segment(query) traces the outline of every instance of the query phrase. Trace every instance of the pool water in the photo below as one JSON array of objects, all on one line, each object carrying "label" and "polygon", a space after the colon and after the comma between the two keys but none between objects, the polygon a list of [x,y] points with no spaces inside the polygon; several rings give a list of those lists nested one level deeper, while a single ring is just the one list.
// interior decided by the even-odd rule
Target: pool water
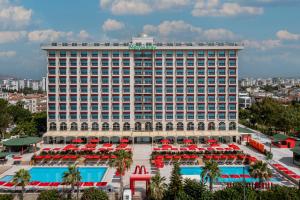
[{"label": "pool water", "polygon": [[[29,181],[51,182],[62,182],[62,177],[64,173],[64,172],[68,171],[68,167],[34,167],[29,170],[31,176],[31,180]],[[79,168],[79,170],[81,177],[81,182],[101,182],[104,176],[107,169],[106,167],[81,167],[83,168]]]},{"label": "pool water", "polygon": [[7,175],[3,177],[0,179],[0,181],[7,182],[11,181],[13,178],[13,176],[11,175]]},{"label": "pool water", "polygon": [[[241,167],[219,167],[221,172],[221,174],[232,175],[234,174],[239,175],[246,174],[244,175],[249,175],[249,166],[244,166],[246,167],[239,166]],[[200,175],[202,171],[202,167],[181,167],[180,170],[181,174],[184,175]],[[217,178],[218,182],[243,182],[245,179],[245,182],[257,182],[260,180],[253,178]],[[275,182],[280,181],[276,178],[270,178],[271,183],[272,182]]]}]

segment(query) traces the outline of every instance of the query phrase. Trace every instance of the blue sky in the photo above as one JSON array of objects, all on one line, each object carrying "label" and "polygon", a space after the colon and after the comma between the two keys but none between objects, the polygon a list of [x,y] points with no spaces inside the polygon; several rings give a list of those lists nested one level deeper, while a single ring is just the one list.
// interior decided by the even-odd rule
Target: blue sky
[{"label": "blue sky", "polygon": [[245,49],[240,52],[240,77],[268,77],[275,76],[294,77],[300,75],[300,28],[298,19],[300,19],[300,0],[0,0],[0,74],[17,76],[18,77],[39,79],[46,74],[45,54],[40,48],[40,44],[52,41],[129,41],[131,37],[143,32],[153,36],[159,41],[239,41],[245,45]]}]

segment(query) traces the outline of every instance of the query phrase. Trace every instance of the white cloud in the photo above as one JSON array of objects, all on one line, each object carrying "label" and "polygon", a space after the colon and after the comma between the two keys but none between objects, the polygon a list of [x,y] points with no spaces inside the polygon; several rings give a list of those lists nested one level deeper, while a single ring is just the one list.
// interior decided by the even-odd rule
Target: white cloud
[{"label": "white cloud", "polygon": [[0,51],[0,57],[15,57],[16,56],[16,52],[14,51]]},{"label": "white cloud", "polygon": [[283,40],[300,40],[300,34],[297,34],[291,33],[286,30],[281,30],[277,32],[276,35],[278,39]]},{"label": "white cloud", "polygon": [[88,32],[84,30],[81,30],[78,35],[78,38],[81,40],[85,40],[89,38],[90,38],[90,36]]},{"label": "white cloud", "polygon": [[28,33],[28,37],[29,41],[37,42],[50,41],[56,41],[62,38],[66,38],[67,40],[73,36],[73,33],[71,32],[65,32],[57,31],[50,29],[46,29],[48,30],[39,30],[33,31]]},{"label": "white cloud", "polygon": [[108,19],[103,23],[102,28],[105,31],[112,31],[119,30],[124,28],[124,24],[123,23],[113,19]]},{"label": "white cloud", "polygon": [[25,36],[26,36],[26,32],[24,31],[0,31],[0,44],[2,43],[6,43],[15,42],[21,39]]},{"label": "white cloud", "polygon": [[17,6],[12,4],[7,0],[0,0],[0,27],[4,29],[8,29],[17,28],[23,27],[29,24],[32,16],[32,11],[31,9],[27,9],[21,6]]},{"label": "white cloud", "polygon": [[143,32],[149,34],[155,34],[159,36],[167,39],[171,36],[175,36],[174,35],[178,38],[191,39],[201,40],[205,39],[206,40],[229,40],[236,39],[237,37],[234,33],[229,30],[220,28],[221,29],[208,29],[206,30],[200,27],[194,26],[182,20],[175,20],[171,21],[164,21],[160,24],[156,26],[154,25],[145,25],[143,28]]},{"label": "white cloud", "polygon": [[123,15],[127,14],[136,15],[145,15],[157,10],[162,10],[174,8],[178,7],[178,8],[189,5],[193,0],[100,0],[100,7],[105,9],[109,9],[114,15]]},{"label": "white cloud", "polygon": [[246,40],[242,41],[245,46],[246,47],[250,48],[254,48],[262,50],[272,49],[273,48],[280,47],[281,45],[281,41],[279,40],[274,40],[270,39],[268,40],[257,41],[253,40]]},{"label": "white cloud", "polygon": [[218,0],[197,0],[192,11],[192,15],[195,16],[234,16],[242,14],[256,15],[263,14],[264,10],[264,9],[260,7],[246,6],[242,6],[237,3],[222,3]]}]

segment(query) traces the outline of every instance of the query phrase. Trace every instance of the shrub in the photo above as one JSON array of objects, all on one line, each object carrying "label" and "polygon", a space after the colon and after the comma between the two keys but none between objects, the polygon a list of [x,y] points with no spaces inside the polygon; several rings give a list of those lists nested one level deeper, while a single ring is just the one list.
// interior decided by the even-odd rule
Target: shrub
[{"label": "shrub", "polygon": [[82,195],[81,200],[107,200],[109,199],[107,193],[101,190],[93,188],[89,188],[89,189],[84,190]]},{"label": "shrub", "polygon": [[56,190],[44,190],[46,191],[42,191],[39,195],[37,199],[38,200],[61,200],[62,198],[58,191]]},{"label": "shrub", "polygon": [[13,200],[13,195],[11,194],[0,194],[0,200]]}]

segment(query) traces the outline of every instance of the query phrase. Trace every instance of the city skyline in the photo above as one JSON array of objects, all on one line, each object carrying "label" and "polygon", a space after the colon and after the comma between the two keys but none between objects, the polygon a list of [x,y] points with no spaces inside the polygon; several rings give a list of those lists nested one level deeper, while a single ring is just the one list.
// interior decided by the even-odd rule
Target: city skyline
[{"label": "city skyline", "polygon": [[85,1],[80,0],[73,2],[52,0],[40,2],[35,0],[19,1],[0,0],[0,20],[2,24],[0,28],[0,57],[1,75],[11,75],[20,78],[26,78],[39,79],[46,74],[45,68],[46,64],[45,60],[46,56],[40,49],[41,43],[56,41],[85,41],[89,42],[96,41],[102,42],[111,41],[128,41],[132,37],[144,32],[152,36],[159,41],[238,41],[244,44],[245,49],[240,56],[240,77],[271,77],[275,76],[292,77],[299,72],[300,61],[296,58],[300,50],[300,27],[294,26],[300,15],[297,11],[300,2],[296,0],[255,0],[250,2],[233,0],[224,1],[212,0],[178,0],[174,1],[164,0],[159,3],[155,0],[132,1],[118,0],[109,1],[101,0],[91,0],[88,5]]}]

